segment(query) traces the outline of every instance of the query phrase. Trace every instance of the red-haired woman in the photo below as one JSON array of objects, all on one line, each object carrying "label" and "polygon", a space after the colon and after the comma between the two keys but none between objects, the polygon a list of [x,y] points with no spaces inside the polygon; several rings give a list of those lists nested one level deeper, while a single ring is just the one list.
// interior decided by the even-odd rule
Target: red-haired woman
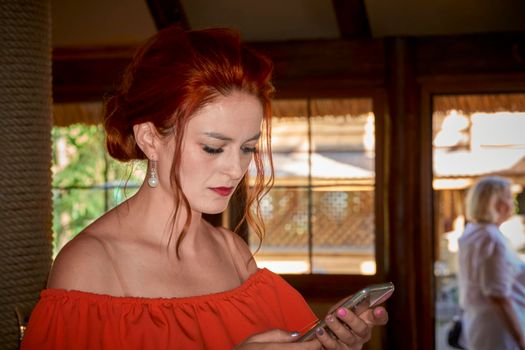
[{"label": "red-haired woman", "polygon": [[[226,229],[212,226],[202,219],[202,213],[219,213],[225,210],[233,192],[239,188],[248,186],[247,170],[252,159],[257,170],[255,185],[248,190],[248,207],[258,203],[271,181],[265,181],[262,155],[267,154],[271,161],[269,142],[272,88],[271,81],[272,62],[244,46],[235,32],[225,29],[210,29],[185,32],[174,27],[160,31],[140,48],[126,72],[119,90],[107,101],[105,119],[108,152],[120,161],[148,160],[148,174],[142,186],[134,196],[96,220],[61,250],[50,274],[48,283],[31,317],[21,349],[143,349],[275,349],[359,349],[370,338],[372,326],[385,324],[388,317],[385,308],[370,310],[358,317],[344,308],[327,322],[337,338],[320,329],[315,340],[305,343],[294,342],[299,332],[313,323],[316,318],[302,297],[279,276],[265,269],[258,269],[249,248],[236,234]],[[260,217],[246,209],[245,218],[262,238]]]}]

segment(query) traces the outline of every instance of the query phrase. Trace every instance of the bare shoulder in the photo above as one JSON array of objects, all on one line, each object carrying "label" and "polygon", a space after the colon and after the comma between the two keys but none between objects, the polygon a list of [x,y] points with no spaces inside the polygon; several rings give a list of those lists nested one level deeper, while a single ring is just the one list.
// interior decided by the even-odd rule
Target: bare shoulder
[{"label": "bare shoulder", "polygon": [[86,232],[81,232],[61,249],[54,262],[48,280],[48,288],[53,288],[69,290],[77,290],[98,293],[111,293],[113,290],[114,279],[111,260],[104,246],[104,242],[96,235]]},{"label": "bare shoulder", "polygon": [[232,231],[222,227],[215,228],[220,231],[224,237],[228,245],[230,251],[239,270],[246,272],[248,276],[256,272],[257,270],[257,266],[254,257],[247,244],[239,235]]}]

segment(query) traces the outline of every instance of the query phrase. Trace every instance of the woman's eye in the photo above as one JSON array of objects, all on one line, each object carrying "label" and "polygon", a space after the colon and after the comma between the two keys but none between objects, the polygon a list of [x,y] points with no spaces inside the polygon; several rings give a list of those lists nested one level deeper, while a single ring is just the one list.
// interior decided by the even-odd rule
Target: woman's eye
[{"label": "woman's eye", "polygon": [[257,152],[257,151],[256,147],[242,147],[243,154],[244,153],[253,153]]},{"label": "woman's eye", "polygon": [[203,148],[204,151],[209,154],[218,154],[223,152],[223,149],[221,148],[213,148],[206,145],[204,145]]}]

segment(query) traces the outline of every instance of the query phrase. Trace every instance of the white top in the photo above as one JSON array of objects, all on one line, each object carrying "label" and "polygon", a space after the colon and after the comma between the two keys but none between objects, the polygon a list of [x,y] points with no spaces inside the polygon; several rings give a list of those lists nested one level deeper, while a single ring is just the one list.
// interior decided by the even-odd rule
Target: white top
[{"label": "white top", "polygon": [[503,235],[495,224],[477,224],[469,223],[459,241],[459,302],[464,311],[464,327],[468,349],[517,349],[515,342],[505,326],[501,317],[488,299],[489,296],[498,296],[510,298],[521,323],[522,328],[525,329],[525,264],[511,248]]}]

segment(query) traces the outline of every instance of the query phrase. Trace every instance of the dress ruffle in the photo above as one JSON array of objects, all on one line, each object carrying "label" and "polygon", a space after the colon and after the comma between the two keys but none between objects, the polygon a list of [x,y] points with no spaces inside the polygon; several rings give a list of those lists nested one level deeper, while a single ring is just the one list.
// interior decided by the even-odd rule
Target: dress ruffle
[{"label": "dress ruffle", "polygon": [[229,291],[199,296],[179,298],[161,298],[121,297],[78,291],[69,291],[57,289],[48,289],[41,292],[41,299],[33,311],[21,349],[25,350],[34,349],[143,349],[230,349],[252,334],[276,328],[292,331],[299,331],[316,320],[315,316],[299,293],[288,284],[279,276],[266,269],[260,269],[246,280],[241,286]]}]

